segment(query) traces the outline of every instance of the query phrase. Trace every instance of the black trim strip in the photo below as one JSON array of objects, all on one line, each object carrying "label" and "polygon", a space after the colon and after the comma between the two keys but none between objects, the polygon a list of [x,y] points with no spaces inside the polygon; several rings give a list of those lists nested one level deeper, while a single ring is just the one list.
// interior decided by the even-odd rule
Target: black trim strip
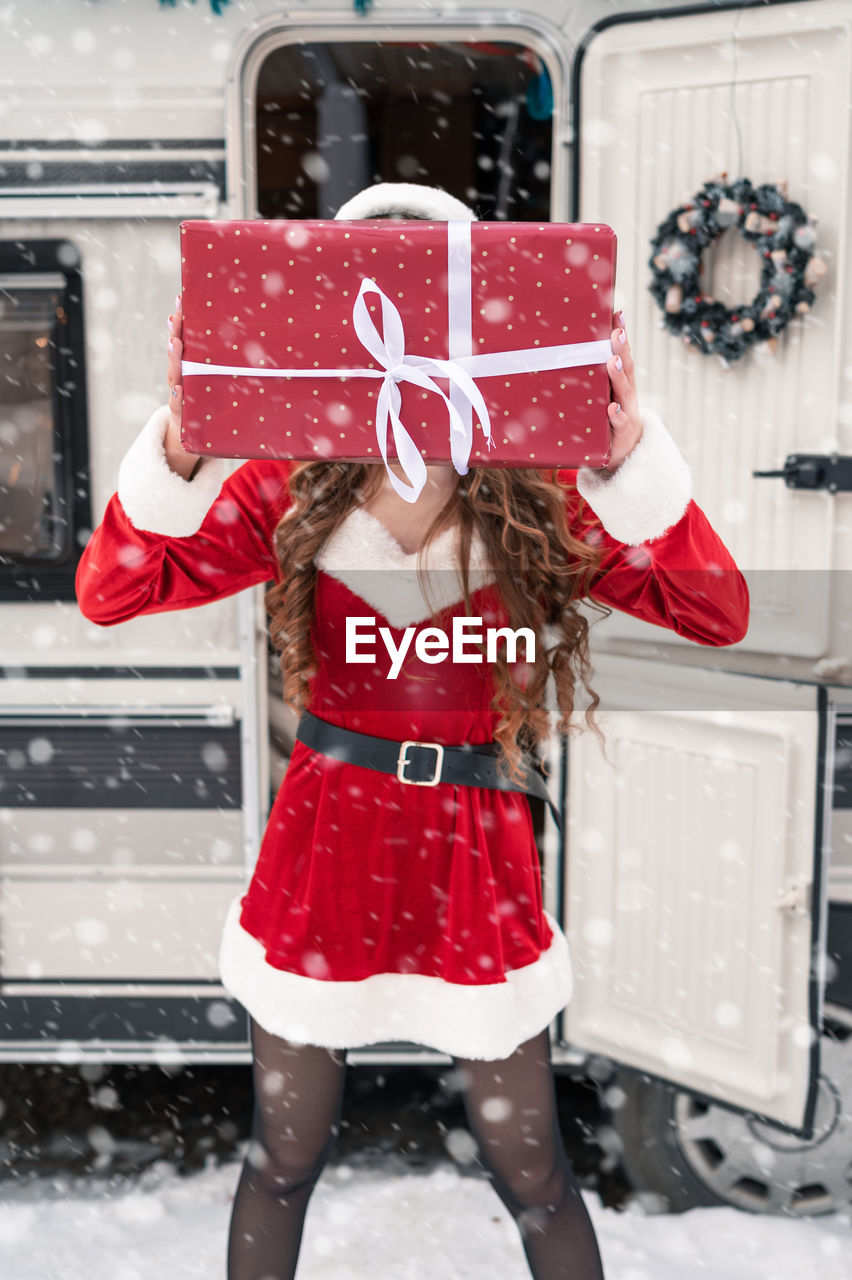
[{"label": "black trim strip", "polygon": [[[558,804],[562,819],[561,829],[557,830],[558,846],[556,876],[556,919],[567,933],[567,910],[565,898],[568,850],[567,841],[569,796],[568,791],[568,735],[561,735],[560,742],[558,773]],[[563,1045],[568,1045],[565,1008],[557,1016],[556,1026],[557,1042]]]},{"label": "black trim strip", "polygon": [[[168,183],[205,180],[216,183],[221,192],[225,189],[225,160],[177,160],[123,161],[94,158],[89,161],[54,161],[0,162],[0,193],[7,187],[26,187],[36,193],[43,187],[67,186],[94,182],[117,185],[123,183]],[[37,177],[33,177],[33,165],[37,165]],[[118,194],[113,192],[104,192],[105,196]],[[101,197],[101,193],[85,193]]]},{"label": "black trim strip", "polygon": [[180,723],[178,713],[172,720],[164,718],[147,722],[118,718],[103,723],[71,718],[41,725],[0,720],[0,805],[29,810],[62,808],[219,810],[240,809],[242,800],[241,724],[226,725]]},{"label": "black trim strip", "polygon": [[842,902],[829,902],[828,907],[828,935],[825,950],[829,960],[829,978],[826,983],[825,1000],[827,1004],[836,1004],[852,1011],[852,903]]},{"label": "black trim strip", "polygon": [[46,666],[32,667],[7,665],[0,667],[0,679],[57,679],[78,678],[101,679],[240,679],[242,670],[238,667],[143,667],[121,666],[78,666],[58,667]]},{"label": "black trim strip", "polygon": [[826,788],[829,781],[827,777],[829,705],[826,687],[820,686],[817,692],[818,733],[816,774],[814,781],[815,808],[813,873],[811,891],[811,935],[808,1003],[809,1022],[813,1032],[810,1056],[811,1073],[803,1120],[803,1136],[808,1139],[812,1138],[819,1087],[820,1063],[820,1036],[821,1026],[819,1016],[820,957],[818,946],[820,940],[821,910],[824,871],[823,846],[825,835],[824,811],[828,798]]},{"label": "black trim strip", "polygon": [[852,809],[852,717],[841,711],[836,722],[834,765],[832,783],[832,810],[845,810]]},{"label": "black trim strip", "polygon": [[[181,1043],[212,1042],[242,1046],[250,1042],[248,1016],[242,1005],[222,990],[220,982],[210,981],[211,996],[130,995],[4,996],[0,985],[0,1041],[37,1040],[40,1049],[52,1047],[65,1040],[78,1041],[156,1042],[167,1040]],[[222,1005],[227,1005],[233,1014],[232,1018],[222,1018]],[[63,978],[63,983],[72,991],[73,983]],[[191,986],[205,985],[193,978]]]},{"label": "black trim strip", "polygon": [[139,150],[164,151],[214,149],[225,150],[225,138],[204,139],[168,138],[151,139],[147,138],[124,139],[120,138],[111,138],[97,142],[86,142],[68,139],[60,140],[37,139],[8,139],[0,143],[0,154],[7,151],[35,150],[52,151],[81,151]]}]

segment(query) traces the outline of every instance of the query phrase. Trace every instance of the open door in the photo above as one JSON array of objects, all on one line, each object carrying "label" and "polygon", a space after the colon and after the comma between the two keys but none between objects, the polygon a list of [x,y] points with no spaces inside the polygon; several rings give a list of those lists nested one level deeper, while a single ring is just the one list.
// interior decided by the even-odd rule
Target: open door
[{"label": "open door", "polygon": [[[827,652],[832,590],[837,587],[845,495],[786,487],[783,478],[754,478],[752,471],[779,469],[788,455],[849,453],[842,437],[846,416],[850,272],[844,247],[850,223],[849,101],[852,96],[852,28],[845,0],[810,1],[671,15],[659,10],[608,18],[582,42],[575,64],[573,101],[576,144],[572,219],[602,219],[616,228],[619,242],[618,287],[636,360],[640,402],[660,413],[693,470],[694,494],[747,577],[752,599],[751,627],[737,650],[819,658]],[[788,198],[819,218],[817,249],[828,265],[811,314],[797,318],[779,334],[776,354],[760,343],[726,369],[713,355],[701,355],[666,330],[650,289],[649,245],[662,221],[724,170],[729,182],[746,175],[754,185],[788,181]],[[703,290],[729,307],[752,300],[759,288],[761,263],[755,248],[731,227],[703,257]],[[619,614],[608,620],[607,636],[687,646],[689,642],[639,620]]]},{"label": "open door", "polygon": [[564,1034],[569,1043],[652,1074],[704,1097],[797,1130],[811,1127],[819,1067],[819,956],[824,948],[822,781],[827,723],[825,692],[816,687],[659,664],[640,659],[597,655],[593,685],[607,710],[599,713],[608,762],[591,732],[572,737],[567,744],[565,874],[562,906],[576,975],[575,992],[564,1014]]}]

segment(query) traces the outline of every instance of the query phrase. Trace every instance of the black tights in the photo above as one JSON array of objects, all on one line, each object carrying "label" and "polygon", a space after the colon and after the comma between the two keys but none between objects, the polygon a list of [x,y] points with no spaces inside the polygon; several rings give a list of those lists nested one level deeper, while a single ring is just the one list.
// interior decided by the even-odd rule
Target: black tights
[{"label": "black tights", "polygon": [[[547,1027],[503,1060],[487,1061],[453,1058],[469,1126],[478,1147],[480,1160],[500,1198],[518,1226],[533,1280],[603,1280],[603,1270],[595,1233],[564,1146],[558,1123]],[[292,1044],[265,1031],[252,1019],[255,1103],[251,1140],[234,1199],[228,1245],[228,1280],[294,1280],[306,1210],[311,1193],[336,1142],[341,1117],[347,1051]]]}]

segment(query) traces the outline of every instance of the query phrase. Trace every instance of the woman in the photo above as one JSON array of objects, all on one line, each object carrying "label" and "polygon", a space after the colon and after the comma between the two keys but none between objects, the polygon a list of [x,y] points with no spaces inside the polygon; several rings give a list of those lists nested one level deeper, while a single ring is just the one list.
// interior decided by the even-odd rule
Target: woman
[{"label": "woman", "polygon": [[[219,958],[223,984],[251,1013],[256,1103],[252,1139],[233,1205],[228,1252],[228,1280],[280,1280],[294,1276],[308,1200],[334,1143],[340,1117],[347,1047],[411,1039],[452,1056],[481,1160],[515,1222],[534,1280],[593,1280],[603,1274],[596,1236],[559,1134],[548,1025],[571,996],[572,974],[566,940],[556,920],[544,911],[521,748],[533,748],[549,729],[542,698],[548,673],[554,675],[563,730],[568,728],[576,676],[588,687],[587,623],[576,607],[584,596],[665,626],[701,644],[723,645],[742,639],[749,618],[746,586],[730,555],[692,499],[689,469],[657,415],[639,409],[630,349],[621,318],[612,335],[609,468],[558,473],[430,466],[426,486],[414,505],[398,497],[381,465],[248,461],[226,479],[220,460],[189,456],[180,447],[180,299],[170,326],[169,405],[156,410],[121,465],[118,487],[80,562],[77,593],[84,615],[105,626],[142,614],[202,604],[274,579],[267,597],[273,642],[282,650],[286,697],[309,710],[271,813],[251,884],[229,909]],[[474,616],[492,624],[531,627],[539,643],[523,664],[502,651],[491,664],[441,662],[407,651],[398,677],[389,677],[407,629]],[[447,194],[408,184],[379,184],[348,201],[337,217],[474,218],[470,210]],[[365,662],[347,662],[344,632],[350,618],[384,625],[387,651],[375,643]],[[460,773],[448,782],[444,764],[454,758]],[[500,782],[486,774],[499,752]]]}]

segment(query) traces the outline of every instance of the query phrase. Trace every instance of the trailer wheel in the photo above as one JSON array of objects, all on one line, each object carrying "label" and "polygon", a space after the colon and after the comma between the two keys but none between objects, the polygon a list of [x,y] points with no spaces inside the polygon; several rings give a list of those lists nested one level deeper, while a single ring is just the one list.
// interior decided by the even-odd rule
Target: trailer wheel
[{"label": "trailer wheel", "polygon": [[795,1137],[747,1115],[701,1101],[688,1093],[633,1072],[618,1072],[615,1082],[624,1095],[612,1112],[611,1120],[621,1143],[623,1168],[635,1193],[650,1212],[681,1212],[694,1207],[727,1205],[755,1213],[808,1217],[848,1209],[852,1196],[852,1011],[826,1004],[820,1048],[821,1068],[813,1138],[809,1140]]}]

